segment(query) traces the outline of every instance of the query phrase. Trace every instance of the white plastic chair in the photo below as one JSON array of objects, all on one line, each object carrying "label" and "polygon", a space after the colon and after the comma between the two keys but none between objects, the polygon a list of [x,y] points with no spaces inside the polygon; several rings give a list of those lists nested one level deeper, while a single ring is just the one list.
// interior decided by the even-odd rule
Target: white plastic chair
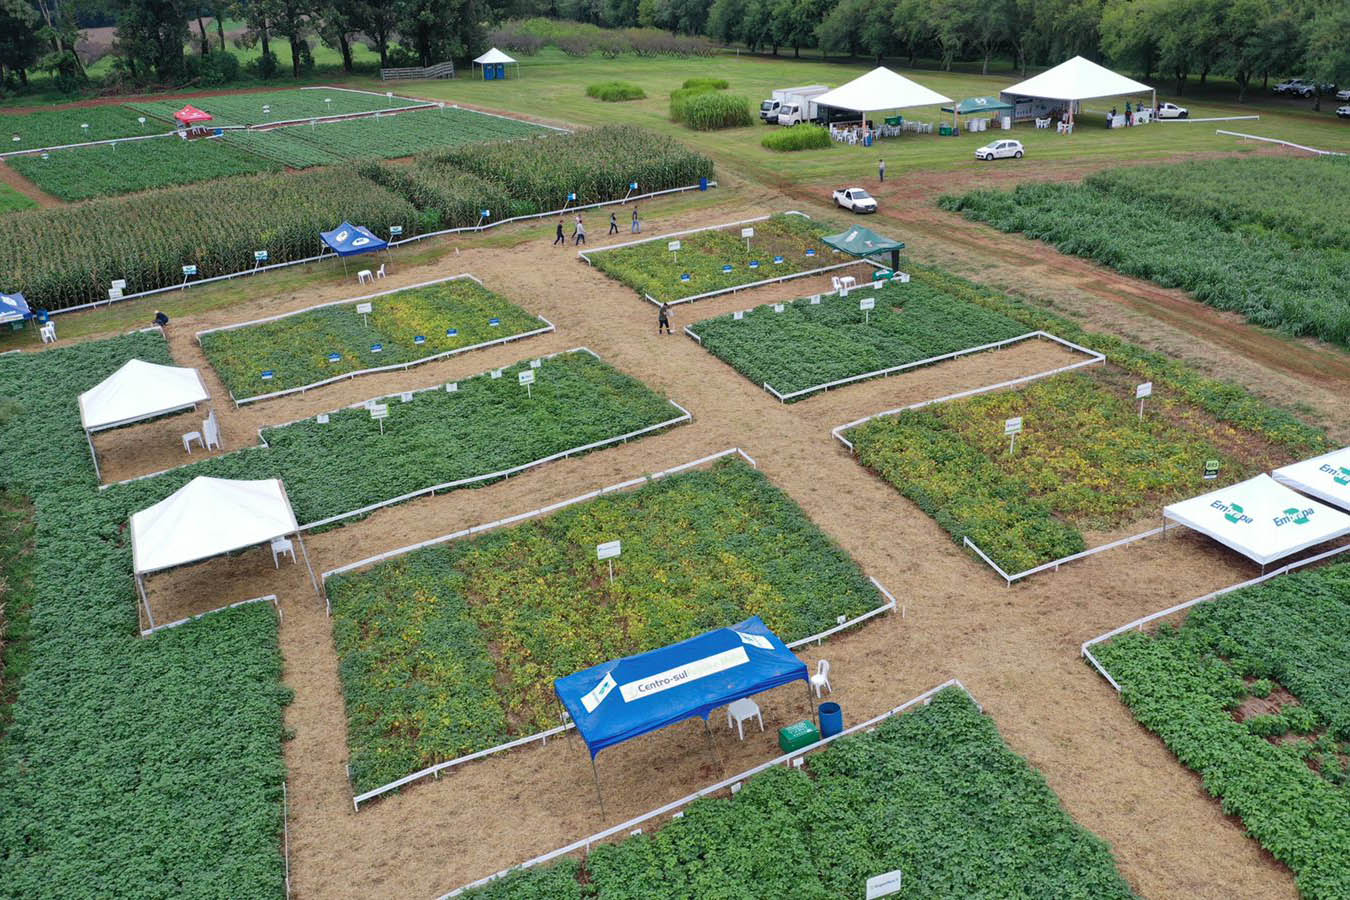
[{"label": "white plastic chair", "polygon": [[375,272],[375,278],[382,278],[386,277],[386,264],[381,264]]},{"label": "white plastic chair", "polygon": [[53,343],[57,340],[55,322],[49,322],[40,328],[40,335],[43,343]]},{"label": "white plastic chair", "polygon": [[221,443],[218,424],[215,419],[213,410],[210,415],[202,423],[202,430],[204,449],[209,450],[213,448],[217,449],[221,449]]},{"label": "white plastic chair", "polygon": [[764,728],[760,709],[755,701],[748,698],[741,698],[731,703],[727,708],[727,719],[729,729],[734,719],[740,740],[744,740],[743,722],[753,718],[757,719],[762,733]]},{"label": "white plastic chair", "polygon": [[371,270],[365,269],[358,272],[358,284],[369,281],[373,282],[374,276]]},{"label": "white plastic chair", "polygon": [[818,699],[822,696],[821,691],[822,687],[829,689],[832,695],[832,686],[829,681],[830,664],[826,659],[819,660],[816,673],[810,676],[810,685],[814,690]]},{"label": "white plastic chair", "polygon": [[856,277],[849,275],[839,277],[838,281],[845,292],[852,289],[856,284]]},{"label": "white plastic chair", "polygon": [[204,446],[201,432],[197,431],[190,431],[182,435],[182,442],[185,450],[189,455],[191,452],[191,443],[195,440],[199,446]]},{"label": "white plastic chair", "polygon": [[832,286],[836,292],[842,291],[842,287],[840,279],[838,276],[832,276]]},{"label": "white plastic chair", "polygon": [[289,554],[294,564],[296,559],[292,542],[287,538],[281,537],[271,540],[271,547],[272,553],[274,560],[274,567],[279,569],[279,556]]}]

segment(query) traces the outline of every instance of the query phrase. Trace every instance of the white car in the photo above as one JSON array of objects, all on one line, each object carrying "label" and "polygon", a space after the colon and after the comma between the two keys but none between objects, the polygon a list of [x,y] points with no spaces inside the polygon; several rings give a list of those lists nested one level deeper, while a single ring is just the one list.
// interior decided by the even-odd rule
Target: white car
[{"label": "white car", "polygon": [[1341,118],[1350,119],[1350,105],[1344,105],[1336,109],[1336,115]]},{"label": "white car", "polygon": [[877,211],[877,201],[863,189],[858,187],[845,189],[838,189],[833,192],[833,199],[836,206],[851,210],[856,213],[873,213]]},{"label": "white car", "polygon": [[1304,97],[1312,97],[1316,90],[1315,85],[1302,79],[1294,78],[1287,81],[1278,83],[1273,89],[1273,93],[1286,94]]},{"label": "white car", "polygon": [[1188,109],[1176,105],[1170,102],[1164,102],[1159,104],[1156,112],[1155,117],[1159,119],[1184,119],[1189,117]]},{"label": "white car", "polygon": [[1016,140],[996,140],[975,151],[975,159],[980,160],[991,160],[999,158],[1023,158],[1024,150],[1022,143]]},{"label": "white car", "polygon": [[1340,101],[1346,101],[1350,102],[1350,89],[1337,91],[1336,99]]}]

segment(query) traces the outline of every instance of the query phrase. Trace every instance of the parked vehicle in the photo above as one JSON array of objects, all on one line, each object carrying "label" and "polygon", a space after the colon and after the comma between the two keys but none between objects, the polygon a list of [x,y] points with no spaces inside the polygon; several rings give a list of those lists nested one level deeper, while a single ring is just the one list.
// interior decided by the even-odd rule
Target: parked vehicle
[{"label": "parked vehicle", "polygon": [[1179,106],[1170,102],[1159,103],[1154,117],[1161,119],[1184,119],[1189,117],[1188,109]]},{"label": "parked vehicle", "polygon": [[1279,94],[1297,96],[1308,98],[1313,96],[1317,89],[1313,83],[1297,78],[1277,83],[1272,92]]},{"label": "parked vehicle", "polygon": [[759,113],[761,121],[765,124],[776,124],[781,103],[778,99],[767,99],[761,102]]},{"label": "parked vehicle", "polygon": [[1350,105],[1344,105],[1336,109],[1336,115],[1341,118],[1350,119]]},{"label": "parked vehicle", "polygon": [[991,160],[1001,158],[1023,158],[1024,150],[1022,143],[1016,140],[995,140],[975,151],[975,159],[980,160]]},{"label": "parked vehicle", "polygon": [[799,87],[774,90],[772,97],[761,102],[761,118],[768,123],[776,123],[782,125],[795,125],[805,121],[817,121],[819,117],[819,110],[813,99],[831,90],[826,85],[808,85]]},{"label": "parked vehicle", "polygon": [[873,213],[877,211],[877,201],[862,188],[855,187],[844,189],[838,189],[833,192],[833,199],[836,206],[853,211],[855,213]]},{"label": "parked vehicle", "polygon": [[1340,101],[1350,101],[1350,89],[1338,91],[1336,95],[1336,99]]}]

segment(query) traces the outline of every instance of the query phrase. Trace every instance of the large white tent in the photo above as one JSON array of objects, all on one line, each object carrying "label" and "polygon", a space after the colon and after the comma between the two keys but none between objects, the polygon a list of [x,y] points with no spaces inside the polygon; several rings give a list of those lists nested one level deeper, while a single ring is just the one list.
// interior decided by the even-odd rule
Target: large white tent
[{"label": "large white tent", "polygon": [[1163,517],[1183,524],[1264,565],[1310,547],[1350,534],[1350,516],[1303,496],[1263,474],[1252,479],[1165,507]]},{"label": "large white tent", "polygon": [[862,113],[952,103],[951,99],[884,67],[879,67],[841,86],[815,98],[816,104],[850,110]]},{"label": "large white tent", "polygon": [[1028,106],[1025,100],[1019,103],[1018,98],[1056,101],[1069,104],[1071,118],[1078,102],[1083,100],[1142,93],[1151,94],[1156,109],[1156,90],[1152,87],[1121,75],[1080,56],[1076,56],[1055,67],[1005,89],[1000,94],[1001,98],[1014,104],[1014,118],[1021,119],[1031,117],[1024,109]]},{"label": "large white tent", "polygon": [[1276,470],[1272,473],[1275,480],[1300,492],[1346,510],[1350,510],[1350,446],[1307,460],[1289,465]]},{"label": "large white tent", "polygon": [[261,544],[292,534],[298,536],[299,528],[283,484],[279,479],[253,480],[235,480],[198,476],[165,499],[132,515],[130,521],[134,573],[144,601],[150,626],[155,627],[142,582],[143,575]]},{"label": "large white tent", "polygon": [[197,369],[162,365],[133,358],[95,387],[79,395],[78,402],[82,422],[95,468],[98,473],[98,461],[91,437],[92,432],[120,426],[189,408],[209,399],[209,394]]}]

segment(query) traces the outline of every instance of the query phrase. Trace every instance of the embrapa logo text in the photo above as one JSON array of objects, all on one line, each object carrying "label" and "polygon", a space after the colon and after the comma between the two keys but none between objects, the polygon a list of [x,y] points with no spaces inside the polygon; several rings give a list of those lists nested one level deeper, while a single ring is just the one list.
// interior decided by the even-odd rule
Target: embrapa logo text
[{"label": "embrapa logo text", "polygon": [[1236,503],[1226,503],[1220,500],[1214,500],[1210,506],[1223,512],[1225,519],[1235,524],[1252,524],[1254,521],[1251,517],[1246,515],[1243,507]]},{"label": "embrapa logo text", "polygon": [[1277,528],[1287,524],[1303,525],[1307,524],[1314,512],[1313,508],[1300,509],[1296,508],[1290,508],[1283,511],[1282,515],[1275,517],[1272,521]]},{"label": "embrapa logo text", "polygon": [[1350,467],[1340,466],[1339,467],[1326,464],[1322,464],[1318,470],[1331,475],[1334,482],[1343,486],[1350,486]]}]

